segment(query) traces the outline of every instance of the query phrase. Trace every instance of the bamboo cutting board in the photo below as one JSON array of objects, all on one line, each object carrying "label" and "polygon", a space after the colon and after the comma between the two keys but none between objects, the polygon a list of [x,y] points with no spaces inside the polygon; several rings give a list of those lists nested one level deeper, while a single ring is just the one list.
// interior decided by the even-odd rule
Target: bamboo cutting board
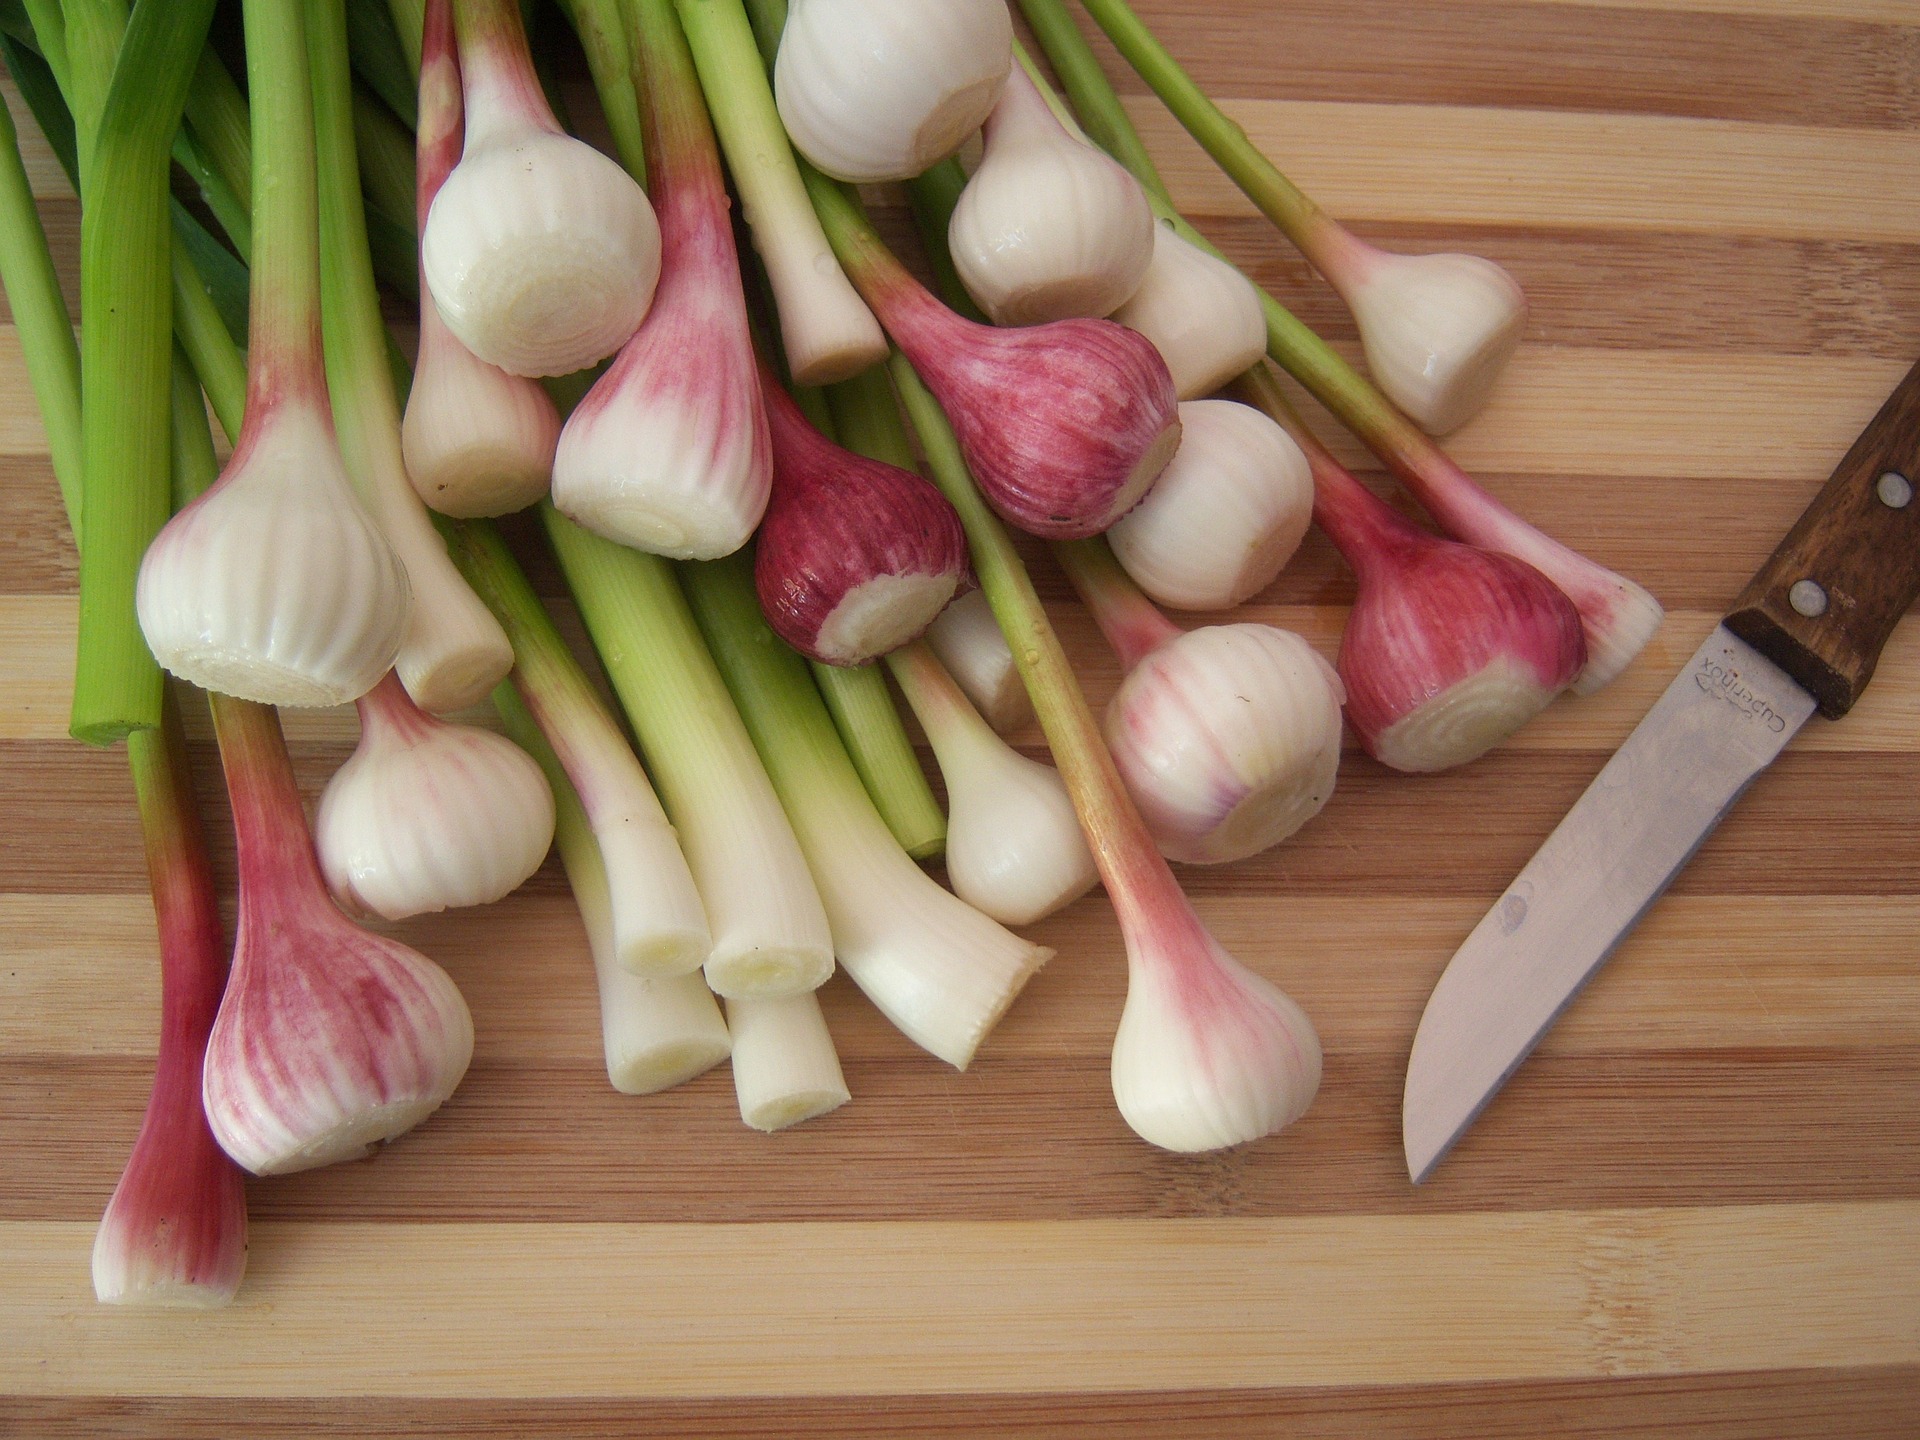
[{"label": "bamboo cutting board", "polygon": [[[1408,1185],[1399,1149],[1399,1089],[1418,1012],[1447,957],[1768,552],[1920,349],[1920,16],[1915,0],[1213,0],[1150,0],[1141,11],[1269,153],[1364,234],[1411,248],[1469,248],[1510,266],[1534,302],[1528,341],[1488,410],[1451,448],[1517,510],[1655,591],[1671,618],[1641,662],[1601,697],[1563,702],[1500,753],[1456,775],[1398,779],[1351,753],[1328,811],[1276,854],[1185,877],[1216,934],[1312,1013],[1328,1050],[1321,1098],[1288,1134],[1223,1156],[1176,1159],[1135,1141],[1111,1107],[1105,1061],[1124,986],[1116,929],[1096,896],[1037,929],[1059,952],[963,1076],[911,1049],[840,979],[825,994],[855,1103],[776,1138],[741,1128],[724,1068],[669,1095],[630,1100],[605,1084],[585,942],[556,864],[502,905],[399,927],[463,985],[480,1034],[471,1075],[439,1117],[373,1161],[252,1186],[253,1250],[242,1300],[219,1315],[137,1315],[93,1304],[87,1250],[145,1102],[157,1009],[153,927],[123,759],[65,739],[76,569],[15,340],[0,339],[0,1173],[0,1434],[27,1436],[862,1434],[1461,1436],[1915,1436],[1920,1413],[1920,621],[1906,621],[1852,718],[1810,724],[1427,1186]],[[1328,293],[1135,84],[1125,88],[1183,206],[1238,259],[1342,344],[1353,330]],[[1254,611],[1334,647],[1351,584],[1317,535]],[[351,718],[295,715],[288,729],[310,794],[352,745]],[[1098,704],[1116,677],[1091,628],[1044,566],[1039,574]],[[71,283],[78,213],[50,157],[33,151],[35,182]]]}]

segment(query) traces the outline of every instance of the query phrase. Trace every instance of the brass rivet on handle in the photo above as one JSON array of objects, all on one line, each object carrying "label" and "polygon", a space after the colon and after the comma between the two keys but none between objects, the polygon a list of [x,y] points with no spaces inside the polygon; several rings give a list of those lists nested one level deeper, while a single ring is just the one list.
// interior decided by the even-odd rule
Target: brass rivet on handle
[{"label": "brass rivet on handle", "polygon": [[1802,579],[1794,583],[1789,591],[1788,599],[1793,609],[1804,617],[1813,618],[1824,614],[1828,606],[1828,596],[1822,586],[1810,579]]},{"label": "brass rivet on handle", "polygon": [[1912,482],[1904,474],[1889,470],[1880,476],[1876,485],[1876,496],[1890,509],[1902,509],[1912,501],[1914,492]]}]

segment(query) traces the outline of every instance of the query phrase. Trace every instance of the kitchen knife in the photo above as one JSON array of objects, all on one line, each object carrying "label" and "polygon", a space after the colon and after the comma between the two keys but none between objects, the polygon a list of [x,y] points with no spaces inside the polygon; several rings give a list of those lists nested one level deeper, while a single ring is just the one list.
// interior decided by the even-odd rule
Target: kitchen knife
[{"label": "kitchen knife", "polygon": [[1431,995],[1415,1036],[1403,1099],[1403,1141],[1411,1177],[1422,1181],[1474,1120],[1745,790],[1816,710],[1835,720],[1850,709],[1867,683],[1889,635],[1920,589],[1920,364],[1901,382],[1808,508],[1727,615],[1453,957]]}]

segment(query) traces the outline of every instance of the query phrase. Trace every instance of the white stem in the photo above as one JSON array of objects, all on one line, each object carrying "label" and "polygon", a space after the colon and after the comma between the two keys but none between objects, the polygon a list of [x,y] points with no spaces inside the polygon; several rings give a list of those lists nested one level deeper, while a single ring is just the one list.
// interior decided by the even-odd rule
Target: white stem
[{"label": "white stem", "polygon": [[598,981],[604,1052],[610,1083],[624,1094],[647,1094],[671,1087],[707,1071],[730,1054],[729,1030],[713,997],[698,973],[650,981],[636,976],[621,963],[604,861],[574,795],[558,796],[560,816],[557,832],[560,853],[584,923]]},{"label": "white stem", "polygon": [[726,1014],[733,1039],[732,1070],[742,1120],[750,1127],[765,1132],[778,1131],[838,1108],[851,1098],[834,1046],[815,994],[809,993],[771,1000],[729,999]]}]

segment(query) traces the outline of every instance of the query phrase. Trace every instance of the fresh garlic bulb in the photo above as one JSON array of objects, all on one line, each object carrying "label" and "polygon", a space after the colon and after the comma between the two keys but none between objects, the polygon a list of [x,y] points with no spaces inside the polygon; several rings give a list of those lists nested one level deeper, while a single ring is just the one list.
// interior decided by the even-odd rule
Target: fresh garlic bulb
[{"label": "fresh garlic bulb", "polygon": [[1341,291],[1358,323],[1368,367],[1382,391],[1423,428],[1435,435],[1448,434],[1477,413],[1522,338],[1527,312],[1524,294],[1509,273],[1489,260],[1465,254],[1404,255],[1367,248]]},{"label": "fresh garlic bulb", "polygon": [[1024,70],[1016,67],[984,128],[985,154],[954,207],[947,238],[956,270],[970,295],[997,324],[1016,325],[1105,316],[1122,305],[1138,288],[1154,255],[1156,226],[1141,184],[1111,157],[1065,130]]},{"label": "fresh garlic bulb", "polygon": [[1033,720],[1032,704],[1010,649],[983,591],[975,589],[952,602],[930,626],[925,637],[942,664],[983,717],[996,732],[1005,736]]},{"label": "fresh garlic bulb", "polygon": [[1191,400],[1212,394],[1258,361],[1266,352],[1267,336],[1259,292],[1235,267],[1187,242],[1167,221],[1154,226],[1152,259],[1138,287],[1110,318],[1147,336],[1165,359],[1180,400]]},{"label": "fresh garlic bulb", "polygon": [[1111,1080],[1117,1105],[1129,1125],[1149,1143],[1180,1153],[1216,1150],[1269,1135],[1300,1118],[1316,1094],[1322,1071],[1322,1050],[1311,1022],[1290,997],[1234,959],[1198,923],[1176,928],[1154,956],[1130,954],[1128,991],[1112,1053]]},{"label": "fresh garlic bulb", "polygon": [[441,1105],[463,1077],[471,1056],[474,1032],[465,1002],[445,972],[403,944],[356,928],[320,894],[302,917],[248,915],[244,903],[232,978],[209,1044],[203,1082],[208,1121],[223,1149],[248,1171],[260,1175],[291,1173],[355,1158],[417,1125]]},{"label": "fresh garlic bulb", "polygon": [[532,758],[506,738],[492,732],[435,719],[415,707],[391,675],[360,701],[361,743],[323,790],[315,823],[315,841],[330,890],[347,909],[392,920],[453,907],[487,904],[512,892],[541,865],[553,838],[554,804],[546,780]]},{"label": "fresh garlic bulb", "polygon": [[1180,409],[1181,445],[1144,500],[1106,532],[1115,555],[1132,579],[1157,602],[1181,610],[1231,609],[1265,589],[1293,556],[1312,518],[1314,487],[1306,456],[1281,427],[1253,407],[1230,400],[1183,401]]},{"label": "fresh garlic bulb", "polygon": [[957,896],[1007,926],[1032,924],[1084,895],[1099,878],[1074,808],[1058,771],[1013,751],[981,718],[926,644],[917,642],[887,656],[891,670],[931,742],[946,783],[949,802],[946,860],[949,879]]},{"label": "fresh garlic bulb", "polygon": [[716,175],[688,178],[661,199],[669,263],[647,319],[569,417],[561,433],[553,474],[553,503],[568,518],[608,539],[676,559],[709,559],[731,554],[745,543],[765,513],[772,485],[772,455],[726,206]]},{"label": "fresh garlic bulb", "polygon": [[455,6],[466,111],[465,149],[432,205],[421,239],[421,264],[434,303],[453,334],[476,356],[517,376],[571,374],[614,352],[635,332],[650,306],[661,269],[660,230],[647,196],[617,163],[561,131],[543,97],[516,15],[500,16],[497,0],[474,4]]},{"label": "fresh garlic bulb", "polygon": [[1332,667],[1296,634],[1269,626],[1241,623],[1188,631],[1156,647],[1131,669],[1106,711],[1105,732],[1117,765],[1164,855],[1188,863],[1220,863],[1247,858],[1285,839],[1318,813],[1333,793],[1341,741],[1341,684]]},{"label": "fresh garlic bulb", "polygon": [[986,120],[1008,79],[1012,58],[1012,23],[1003,0],[793,0],[773,73],[776,104],[795,147],[825,173],[850,183],[902,180],[918,175],[951,153]]},{"label": "fresh garlic bulb", "polygon": [[[423,270],[421,277],[420,338],[413,382],[408,395],[402,431],[403,460],[411,482],[424,504],[441,513],[459,517],[496,516],[526,507],[548,491],[560,420],[553,402],[537,384],[479,359],[450,332],[432,300]],[[416,225],[424,233],[435,197],[460,159],[464,124],[460,74],[454,51],[450,7],[440,6],[426,18],[420,65],[416,171]]]},{"label": "fresh garlic bulb", "polygon": [[419,358],[403,421],[402,441],[407,474],[423,502],[438,513],[458,517],[498,516],[525,508],[547,494],[561,419],[552,401],[538,385],[479,359],[452,334],[430,302],[421,311]]},{"label": "fresh garlic bulb", "polygon": [[781,999],[728,999],[726,1010],[732,1041],[732,1071],[741,1117],[749,1127],[764,1132],[775,1132],[837,1109],[851,1097],[816,994],[805,992]]},{"label": "fresh garlic bulb", "polygon": [[208,1126],[227,1154],[253,1174],[290,1173],[358,1156],[420,1124],[451,1094],[467,1069],[473,1046],[472,1019],[458,989],[442,968],[398,941],[360,929],[341,913],[326,893],[278,721],[272,710],[222,696],[212,705],[238,840],[239,904],[232,969],[206,1048],[201,1087]]},{"label": "fresh garlic bulb", "polygon": [[328,416],[320,405],[290,397],[243,431],[235,453],[216,484],[171,519],[149,547],[140,568],[135,605],[147,643],[164,669],[204,689],[280,706],[326,707],[359,698],[393,665],[408,625],[411,599],[407,572],[351,487]]},{"label": "fresh garlic bulb", "polygon": [[774,481],[772,497],[755,546],[755,577],[763,613],[776,633],[810,659],[840,667],[865,664],[919,636],[951,600],[968,575],[967,537],[956,510],[934,486],[917,473],[843,449],[818,431],[765,366],[760,378],[773,441]]}]

